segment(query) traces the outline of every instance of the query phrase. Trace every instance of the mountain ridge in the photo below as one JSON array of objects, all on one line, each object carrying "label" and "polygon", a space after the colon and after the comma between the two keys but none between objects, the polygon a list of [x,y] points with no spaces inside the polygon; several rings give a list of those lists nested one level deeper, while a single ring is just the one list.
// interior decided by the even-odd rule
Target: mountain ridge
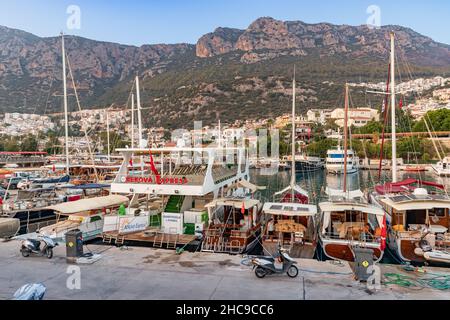
[{"label": "mountain ridge", "polygon": [[[66,49],[84,109],[126,104],[135,74],[142,78],[142,97],[143,105],[151,108],[146,119],[148,125],[183,126],[196,119],[215,122],[219,118],[228,120],[266,116],[276,116],[289,110],[291,76],[293,65],[297,65],[299,88],[299,110],[316,107],[332,107],[341,93],[342,82],[354,80],[385,79],[389,49],[389,29],[396,32],[400,56],[409,61],[414,72],[420,76],[433,76],[450,72],[450,45],[439,43],[410,29],[399,26],[384,26],[380,29],[370,29],[366,26],[335,25],[328,23],[307,24],[301,21],[281,21],[265,16],[254,21],[245,29],[219,27],[199,38],[197,43],[127,45],[75,36],[65,36]],[[59,37],[39,37],[25,31],[0,26],[0,112],[9,111],[47,113],[61,110],[62,70]],[[355,97],[356,103],[364,103],[364,97]]]}]

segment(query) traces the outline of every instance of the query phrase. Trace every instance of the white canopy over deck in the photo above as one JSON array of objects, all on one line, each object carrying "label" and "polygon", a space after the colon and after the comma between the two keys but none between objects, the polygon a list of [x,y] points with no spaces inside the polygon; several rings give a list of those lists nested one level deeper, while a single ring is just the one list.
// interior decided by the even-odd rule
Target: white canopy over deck
[{"label": "white canopy over deck", "polygon": [[356,190],[348,191],[344,192],[343,190],[335,189],[328,187],[327,187],[325,191],[326,194],[330,197],[340,197],[346,199],[353,199],[365,197],[362,191],[358,189]]},{"label": "white canopy over deck", "polygon": [[281,195],[287,192],[292,190],[292,189],[296,192],[305,196],[305,197],[309,197],[308,192],[306,191],[298,185],[294,185],[294,187],[292,188],[289,186],[282,190],[274,194],[276,196]]},{"label": "white canopy over deck", "polygon": [[436,200],[438,199],[432,200],[428,199],[424,200],[420,200],[420,199],[404,201],[400,202],[396,202],[389,198],[383,198],[378,201],[398,211],[417,210],[429,210],[435,208],[443,208],[450,209],[450,199],[446,200]]},{"label": "white canopy over deck", "polygon": [[227,198],[218,198],[220,199],[216,199],[205,205],[206,208],[213,208],[219,206],[231,206],[235,208],[240,209],[244,206],[245,209],[249,209],[253,207],[258,205],[260,202],[259,200],[251,199],[228,198]]},{"label": "white canopy over deck", "polygon": [[273,215],[294,216],[313,216],[317,214],[317,206],[313,205],[304,204],[296,203],[265,203],[263,207],[263,212],[267,214]]},{"label": "white canopy over deck", "polygon": [[130,201],[126,196],[118,195],[108,195],[110,196],[99,197],[79,200],[77,201],[61,203],[56,205],[46,207],[45,209],[53,210],[57,212],[62,215],[68,215],[82,212],[87,211],[103,209],[103,208],[110,207],[118,206],[122,204],[126,204]]},{"label": "white canopy over deck", "polygon": [[360,203],[342,202],[326,202],[322,203],[318,203],[320,208],[323,213],[323,225],[322,232],[325,233],[327,228],[330,223],[331,219],[331,212],[341,212],[343,213],[347,211],[353,211],[365,213],[375,215],[379,226],[383,226],[383,219],[385,214],[382,208],[377,207],[369,204]]}]

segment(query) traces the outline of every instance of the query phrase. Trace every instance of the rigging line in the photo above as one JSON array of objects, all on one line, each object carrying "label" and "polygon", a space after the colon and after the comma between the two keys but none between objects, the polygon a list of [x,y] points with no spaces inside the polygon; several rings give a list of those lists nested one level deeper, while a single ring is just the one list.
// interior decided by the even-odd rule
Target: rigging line
[{"label": "rigging line", "polygon": [[[424,122],[427,127],[427,129],[430,134],[433,145],[440,159],[440,153],[436,146],[435,141],[432,136],[431,131],[428,126],[428,124],[427,117],[429,121],[433,131],[435,132],[435,130],[433,126],[430,118],[427,112],[423,118]],[[411,79],[413,78],[411,69],[408,62],[406,61],[405,63]],[[441,149],[443,155],[445,155],[445,152],[442,145],[438,139],[438,145]],[[444,181],[441,177],[440,179],[441,183],[445,186],[444,182]],[[417,91],[417,96],[422,97],[421,93]],[[444,190],[448,197],[448,192],[446,187],[445,187]]]},{"label": "rigging line", "polygon": [[[418,149],[416,145],[414,137],[410,137],[412,138],[407,140],[411,145],[414,153],[414,157],[416,161],[416,164],[420,163],[419,162],[417,154],[418,154],[417,149]],[[396,55],[398,72],[400,79],[400,83],[402,83],[402,74],[400,68],[400,61],[398,61],[402,59],[402,52],[401,50],[397,50],[397,52],[400,52],[397,57]],[[412,130],[411,120],[407,115],[406,117],[407,122],[407,127],[404,128],[412,133]],[[401,100],[399,101],[404,101],[405,97],[402,93],[401,95]],[[419,180],[422,180],[422,173],[419,173]],[[402,109],[398,111],[403,114],[405,113]],[[408,66],[405,62],[405,68]],[[407,71],[406,69],[406,73],[408,73]]]},{"label": "rigging line", "polygon": [[[414,78],[412,69],[403,52],[402,55],[403,59],[404,59],[408,74],[409,75],[411,80]],[[432,128],[435,133],[435,130],[430,119],[429,118],[428,112],[427,112],[424,117],[425,118],[428,118],[432,127]],[[442,153],[445,154],[445,152],[442,145],[438,139],[438,144],[441,149]],[[420,92],[416,92],[418,93],[414,93],[421,99],[422,98],[422,94]],[[436,150],[438,154],[439,157],[439,151],[437,150]],[[425,122],[427,121],[424,119],[424,123]]]},{"label": "rigging line", "polygon": [[[68,54],[66,54],[66,58],[70,76],[71,77],[74,93],[79,111],[81,112],[82,111],[77,91],[76,86],[73,75],[71,65],[69,59]],[[94,173],[98,182],[99,178],[97,170],[95,163],[95,159],[92,152],[90,140],[88,135],[86,129],[83,129],[87,143],[89,155],[91,158],[92,164],[94,169]]]}]

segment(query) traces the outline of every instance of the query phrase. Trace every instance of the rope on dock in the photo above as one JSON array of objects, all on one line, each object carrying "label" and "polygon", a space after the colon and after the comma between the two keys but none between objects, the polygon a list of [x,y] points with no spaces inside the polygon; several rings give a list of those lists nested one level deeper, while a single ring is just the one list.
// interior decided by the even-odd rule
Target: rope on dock
[{"label": "rope on dock", "polygon": [[445,275],[432,273],[428,273],[429,275],[433,275],[433,277],[413,278],[413,277],[396,273],[387,273],[383,275],[388,281],[382,282],[386,285],[390,284],[394,284],[400,286],[409,288],[414,287],[421,289],[428,288],[440,290],[450,290],[450,275]]}]

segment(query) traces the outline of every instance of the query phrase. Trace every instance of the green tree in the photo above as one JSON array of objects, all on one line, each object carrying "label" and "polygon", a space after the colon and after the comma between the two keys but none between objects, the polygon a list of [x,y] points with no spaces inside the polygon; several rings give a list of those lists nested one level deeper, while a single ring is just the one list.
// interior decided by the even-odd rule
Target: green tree
[{"label": "green tree", "polygon": [[27,135],[22,141],[20,145],[21,152],[22,151],[38,151],[38,142],[36,138],[32,135]]}]

